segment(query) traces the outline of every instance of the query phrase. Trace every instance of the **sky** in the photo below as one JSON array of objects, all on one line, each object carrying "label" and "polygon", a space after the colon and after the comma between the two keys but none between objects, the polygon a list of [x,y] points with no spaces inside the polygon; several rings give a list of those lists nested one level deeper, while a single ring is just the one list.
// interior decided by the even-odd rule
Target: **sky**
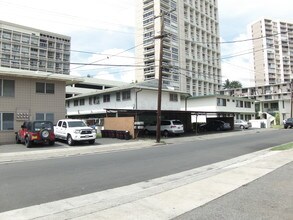
[{"label": "sky", "polygon": [[[44,1],[36,0],[0,0],[0,20],[71,36],[71,75],[78,76],[83,76],[128,82],[134,81],[134,60],[134,53],[135,41],[134,37],[135,29],[135,0],[85,0],[81,1],[57,0]],[[289,0],[270,1],[266,0],[218,0],[220,32],[221,42],[242,40],[251,38],[248,33],[247,29],[249,24],[262,18],[266,18],[284,21],[293,23],[293,17],[292,13],[293,1]],[[253,86],[253,75],[252,58],[250,52],[252,47],[248,41],[247,43],[221,44],[222,66],[222,78],[223,82],[227,79],[240,81],[243,86]],[[96,65],[81,66],[80,63],[92,63]],[[121,67],[120,65],[128,65],[131,67]],[[118,65],[110,67],[106,65]],[[238,55],[244,53],[248,55]]]}]

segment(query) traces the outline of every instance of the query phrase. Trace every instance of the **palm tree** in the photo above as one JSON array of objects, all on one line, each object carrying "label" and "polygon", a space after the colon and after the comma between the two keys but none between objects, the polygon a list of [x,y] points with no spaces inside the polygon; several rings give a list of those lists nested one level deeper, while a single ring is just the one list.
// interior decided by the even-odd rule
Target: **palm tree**
[{"label": "palm tree", "polygon": [[228,79],[227,78],[223,84],[223,88],[225,89],[238,88],[242,88],[242,84],[238,81],[231,81]]}]

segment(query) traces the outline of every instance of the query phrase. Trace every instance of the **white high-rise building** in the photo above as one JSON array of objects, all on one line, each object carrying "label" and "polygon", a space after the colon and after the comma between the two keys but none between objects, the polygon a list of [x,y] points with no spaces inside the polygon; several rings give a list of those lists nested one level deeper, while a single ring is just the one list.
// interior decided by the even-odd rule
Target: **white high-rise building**
[{"label": "white high-rise building", "polygon": [[284,22],[267,19],[261,19],[251,25],[251,30],[253,41],[253,53],[254,61],[255,81],[255,85],[258,86],[269,85],[281,83],[291,82],[293,78],[293,23]]},{"label": "white high-rise building", "polygon": [[0,67],[29,70],[34,71],[51,72],[61,74],[69,74],[70,60],[70,53],[71,37],[37,29],[32,28],[2,21],[0,21]]},{"label": "white high-rise building", "polygon": [[161,12],[165,13],[164,20],[164,34],[163,49],[162,72],[163,84],[172,87],[176,90],[180,90],[189,93],[193,96],[214,94],[220,89],[222,81],[221,76],[218,12],[218,7],[217,0],[137,0],[136,39],[136,65],[138,66],[136,70],[136,79],[138,82],[152,79],[159,79],[160,44],[160,40],[154,37],[161,35],[161,23],[160,18]]}]

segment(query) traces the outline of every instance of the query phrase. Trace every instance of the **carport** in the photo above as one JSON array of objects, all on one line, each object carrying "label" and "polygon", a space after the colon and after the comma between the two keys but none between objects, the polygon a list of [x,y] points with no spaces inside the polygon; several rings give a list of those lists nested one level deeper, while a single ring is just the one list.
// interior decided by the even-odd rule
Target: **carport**
[{"label": "carport", "polygon": [[[180,120],[184,125],[186,131],[191,131],[195,130],[197,135],[197,120],[198,116],[205,116],[207,122],[214,120],[221,120],[230,124],[233,130],[234,128],[234,120],[235,112],[220,112],[198,111],[189,111],[169,110],[161,110],[161,120],[176,119]],[[144,122],[144,124],[148,124],[156,121],[157,111],[155,110],[147,110],[127,109],[106,109],[106,117],[133,117],[135,122]],[[193,124],[191,119],[193,115],[196,116],[195,128],[194,130]]]}]

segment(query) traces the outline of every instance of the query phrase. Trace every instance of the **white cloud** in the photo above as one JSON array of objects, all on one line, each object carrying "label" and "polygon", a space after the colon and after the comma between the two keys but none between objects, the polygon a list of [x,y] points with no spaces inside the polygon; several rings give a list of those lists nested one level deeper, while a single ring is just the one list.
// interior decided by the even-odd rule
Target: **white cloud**
[{"label": "white cloud", "polygon": [[135,13],[134,6],[134,0],[121,0],[118,2],[115,0],[100,1],[92,0],[74,1],[54,0],[41,5],[39,0],[28,0],[24,1],[18,0],[0,1],[0,20],[2,20],[27,26],[64,34],[69,34],[74,31],[89,29],[123,30],[125,25],[133,27],[135,21],[134,17]]}]

